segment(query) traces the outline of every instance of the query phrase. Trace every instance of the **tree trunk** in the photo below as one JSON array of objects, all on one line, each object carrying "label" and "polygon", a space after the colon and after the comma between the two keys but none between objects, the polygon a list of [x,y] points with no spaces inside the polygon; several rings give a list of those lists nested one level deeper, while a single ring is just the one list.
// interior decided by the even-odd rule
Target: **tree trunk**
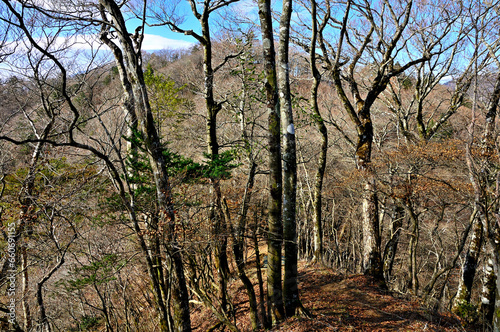
[{"label": "tree trunk", "polygon": [[[206,3],[201,14],[195,12],[201,26],[202,34],[199,38],[203,47],[204,94],[206,111],[207,111],[206,124],[206,131],[207,153],[211,162],[215,162],[218,158],[219,152],[219,147],[217,137],[217,116],[222,106],[215,101],[213,88],[214,84],[214,72],[212,62],[212,49],[209,20],[210,10],[208,3]],[[229,272],[229,267],[227,259],[227,247],[226,226],[224,218],[222,217],[220,181],[217,177],[210,178],[211,188],[211,196],[209,216],[214,243],[214,250],[218,277],[219,297],[221,309],[224,313],[227,309],[227,279]]]},{"label": "tree trunk", "polygon": [[257,277],[259,290],[259,309],[261,317],[262,325],[266,328],[270,328],[269,323],[265,308],[265,293],[263,280],[262,273],[259,244],[258,237],[259,229],[257,215],[254,221],[253,240],[255,249]]},{"label": "tree trunk", "polygon": [[173,310],[174,332],[191,332],[189,304],[189,296],[187,288],[181,252],[181,249],[176,241],[170,241],[169,252],[172,258],[173,267],[174,271],[171,275],[172,280],[171,287],[173,302]]},{"label": "tree trunk", "polygon": [[[35,220],[32,214],[36,203],[33,200],[33,192],[35,185],[36,174],[35,174],[42,151],[45,144],[43,141],[47,139],[53,127],[54,120],[52,119],[45,127],[42,133],[38,138],[42,140],[41,142],[37,143],[31,157],[29,170],[25,181],[19,195],[19,200],[21,207],[21,216],[18,229],[16,231],[17,236],[15,239],[17,243],[24,242],[21,247],[21,259],[22,281],[22,300],[24,319],[24,327],[27,332],[32,328],[32,319],[30,310],[28,292],[29,294],[29,273],[27,255],[27,248],[29,235],[33,233],[32,224]],[[23,233],[26,236],[24,240],[18,239]],[[26,234],[24,231],[26,228]]]},{"label": "tree trunk", "polygon": [[[36,330],[42,332],[51,332],[51,327],[46,311],[43,295],[43,289],[44,285],[53,275],[63,265],[65,261],[65,256],[72,242],[76,239],[77,235],[75,233],[71,241],[67,244],[65,248],[59,248],[59,245],[57,245],[60,251],[58,252],[59,256],[57,262],[47,274],[37,283],[36,288],[36,299],[39,311],[39,315],[38,324]],[[53,236],[54,240],[56,238]]]},{"label": "tree trunk", "polygon": [[[488,208],[489,200],[498,200],[498,175],[492,171],[495,157],[498,152],[495,146],[495,123],[498,104],[500,100],[500,72],[497,76],[494,89],[489,100],[487,110],[485,117],[485,126],[482,137],[481,156],[479,160],[479,167],[473,162],[471,149],[472,137],[466,146],[466,157],[471,183],[474,189],[475,199],[475,207],[478,208],[479,218],[483,223],[483,228],[485,236],[485,261],[483,287],[481,298],[480,314],[487,325],[492,324],[497,324],[498,319],[495,314],[499,310],[500,310],[496,302],[496,295],[497,291],[496,286],[499,278],[498,271],[498,253],[500,236],[497,215],[493,218],[488,215]],[[493,185],[492,180],[493,176],[497,177],[497,188],[495,197],[488,197],[487,195]],[[473,109],[473,120],[470,126],[470,130],[474,128],[474,114],[477,95],[477,75],[476,78]]]},{"label": "tree trunk", "polygon": [[[221,215],[221,200],[220,179],[214,177],[210,179],[212,195],[210,205],[209,219],[212,226],[214,245],[214,250],[217,268],[219,288],[219,297],[221,305],[221,310],[225,312],[227,309],[227,279],[229,272],[229,267],[227,259],[227,246],[226,227],[224,219]],[[217,115],[221,107],[214,99],[213,89],[213,85],[212,52],[208,22],[208,16],[202,22],[202,29],[204,38],[206,42],[203,46],[204,48],[204,54],[205,100],[207,111],[206,129],[207,143],[207,153],[211,161],[214,162],[218,159],[219,151],[219,147],[217,139]]]},{"label": "tree trunk", "polygon": [[481,295],[481,304],[479,309],[480,315],[483,321],[488,325],[492,323],[493,315],[495,311],[496,290],[497,276],[497,268],[495,262],[495,253],[490,243],[486,243],[485,254],[485,262],[483,282],[483,287]]},{"label": "tree trunk", "polygon": [[283,229],[284,251],[284,269],[283,292],[285,315],[289,317],[293,316],[299,304],[299,299],[297,279],[297,244],[296,221],[296,206],[297,172],[295,130],[294,126],[291,99],[289,77],[289,59],[288,55],[289,41],[290,20],[292,9],[292,0],[283,0],[283,9],[280,21],[280,36],[278,52],[278,64],[277,68],[278,80],[278,88],[280,99],[280,104],[282,123],[282,130],[284,139],[283,162]]},{"label": "tree trunk", "polygon": [[[496,277],[495,283],[496,285],[495,299],[495,303],[493,315],[493,321],[492,323],[493,327],[493,331],[499,331],[500,329],[500,305],[499,307],[500,296],[499,292],[500,288],[500,279],[499,272],[500,260],[500,256],[499,252],[497,247],[497,249],[494,254],[494,258]],[[497,241],[500,240],[498,232],[497,233]]]},{"label": "tree trunk", "polygon": [[30,308],[29,303],[29,277],[27,261],[27,257],[26,242],[21,249],[21,258],[22,280],[22,299],[24,322],[24,328],[26,331],[30,331],[32,326],[32,320]]},{"label": "tree trunk", "polygon": [[363,270],[365,274],[375,277],[376,279],[383,280],[383,271],[381,259],[380,246],[381,242],[379,228],[378,203],[378,199],[376,191],[375,178],[369,171],[367,177],[365,180],[365,186],[363,194],[363,203],[362,208],[363,214],[362,218],[363,230]]},{"label": "tree trunk", "polygon": [[[242,201],[242,205],[240,213],[237,227],[235,232],[230,232],[234,234],[233,243],[233,249],[239,277],[243,284],[247,292],[249,298],[250,318],[253,330],[258,330],[261,326],[258,316],[257,303],[256,295],[251,281],[248,277],[245,271],[244,246],[247,213],[254,181],[257,164],[256,163],[252,163],[249,173]],[[223,204],[225,215],[226,223],[231,224],[228,207],[224,199]],[[259,262],[258,256],[256,261]]]},{"label": "tree trunk", "polygon": [[418,295],[419,282],[417,274],[418,274],[417,267],[417,249],[419,238],[419,229],[418,216],[416,215],[410,202],[405,202],[404,206],[410,220],[410,224],[409,235],[410,238],[408,248],[409,257],[408,258],[408,262],[409,274],[407,282],[408,286],[411,290],[414,295]]},{"label": "tree trunk", "polygon": [[[328,147],[328,133],[322,117],[319,111],[318,102],[318,90],[321,79],[321,76],[316,65],[316,43],[318,31],[318,24],[316,15],[317,7],[316,1],[314,0],[311,3],[312,33],[310,51],[310,65],[313,78],[313,82],[311,87],[310,100],[313,116],[321,136],[321,144],[320,153],[318,159],[314,190],[314,239],[314,262],[323,263],[323,236],[322,213],[322,191],[324,175],[326,167],[326,163]],[[324,24],[320,27],[320,31],[324,29]]]},{"label": "tree trunk", "polygon": [[281,254],[283,233],[282,216],[281,217],[282,199],[281,148],[280,139],[280,125],[279,104],[277,90],[276,75],[275,54],[271,12],[271,0],[259,0],[258,3],[261,26],[265,75],[266,99],[268,116],[269,168],[270,173],[269,178],[269,183],[270,195],[268,213],[268,256],[267,279],[268,312],[273,325],[277,324],[284,318],[284,314],[281,279]]},{"label": "tree trunk", "polygon": [[472,288],[482,244],[483,240],[483,221],[478,218],[474,223],[469,246],[462,268],[457,292],[453,302],[452,311],[456,312],[462,305],[470,303]]},{"label": "tree trunk", "polygon": [[383,270],[380,249],[379,219],[378,212],[378,202],[375,175],[371,165],[371,158],[373,138],[373,128],[370,111],[371,106],[376,98],[385,88],[388,81],[388,77],[382,78],[377,77],[372,89],[368,94],[365,100],[362,99],[358,90],[357,85],[352,77],[350,82],[351,88],[356,100],[356,111],[345,93],[340,75],[340,68],[338,65],[333,69],[332,75],[338,95],[341,100],[343,105],[357,129],[358,139],[356,150],[356,164],[358,171],[360,171],[364,177],[364,186],[362,208],[363,241],[362,268],[365,274],[372,276],[378,280],[383,281]]},{"label": "tree trunk", "polygon": [[396,253],[404,217],[404,208],[397,203],[394,208],[394,211],[391,224],[390,229],[391,236],[385,247],[383,258],[383,270],[384,278],[386,282],[390,282],[391,280],[392,271],[394,260]]}]

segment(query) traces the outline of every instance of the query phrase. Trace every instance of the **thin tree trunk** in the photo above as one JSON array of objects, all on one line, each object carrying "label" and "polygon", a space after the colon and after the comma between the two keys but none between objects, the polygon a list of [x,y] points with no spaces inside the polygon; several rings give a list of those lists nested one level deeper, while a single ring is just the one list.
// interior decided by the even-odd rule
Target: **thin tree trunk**
[{"label": "thin tree trunk", "polygon": [[[256,330],[262,327],[257,308],[257,300],[254,288],[252,282],[248,277],[245,270],[246,264],[244,255],[245,237],[245,233],[247,226],[247,215],[252,194],[257,166],[253,156],[253,150],[251,146],[246,128],[245,104],[247,91],[246,78],[246,72],[243,70],[241,99],[239,107],[239,118],[242,138],[245,143],[245,148],[250,167],[241,205],[236,232],[230,231],[233,235],[233,251],[235,258],[239,277],[246,289],[249,298],[250,314],[250,318],[253,330]],[[231,225],[229,217],[229,212],[224,199],[223,203],[226,219],[226,224]],[[257,255],[257,266],[260,270],[260,257]],[[255,250],[258,254],[258,245]]]},{"label": "thin tree trunk", "polygon": [[415,213],[412,206],[408,203],[404,203],[404,206],[410,220],[410,224],[409,235],[410,238],[408,248],[409,258],[408,256],[409,279],[407,280],[408,286],[411,290],[414,295],[418,295],[419,282],[417,274],[417,251],[419,236],[419,228],[418,217]]},{"label": "thin tree trunk", "polygon": [[[452,311],[455,312],[462,306],[470,303],[473,283],[476,272],[479,257],[483,240],[483,221],[478,218],[473,225],[473,229],[468,250],[462,267],[457,293],[453,302]],[[475,215],[477,210],[476,208],[473,214]]]},{"label": "thin tree trunk", "polygon": [[39,315],[37,331],[46,332],[51,332],[51,327],[46,311],[43,295],[43,289],[44,285],[60,267],[64,264],[65,260],[65,256],[71,244],[76,238],[76,233],[70,241],[65,248],[60,248],[54,236],[54,240],[59,250],[59,255],[58,260],[55,266],[37,283],[36,288],[36,299],[39,311]]},{"label": "thin tree trunk", "polygon": [[240,217],[237,234],[237,241],[234,246],[235,256],[239,275],[246,288],[249,299],[251,324],[254,330],[260,329],[262,325],[258,317],[257,301],[255,291],[252,283],[246,274],[245,269],[246,264],[244,258],[244,244],[246,225],[247,225],[246,218],[254,182],[255,173],[257,165],[252,163],[248,177],[248,179],[244,197],[244,201]]},{"label": "thin tree trunk", "polygon": [[385,247],[383,258],[383,268],[384,278],[386,282],[390,282],[391,278],[394,260],[396,253],[404,217],[404,208],[397,203],[394,208],[394,211],[391,224],[390,229],[391,236]]},{"label": "thin tree trunk", "polygon": [[26,331],[30,331],[32,326],[32,320],[29,302],[29,277],[27,261],[27,255],[26,244],[24,244],[21,249],[21,259],[22,279],[22,301],[23,309],[24,323],[24,327]]},{"label": "thin tree trunk", "polygon": [[174,270],[171,274],[172,278],[171,288],[173,309],[174,331],[177,332],[187,332],[191,331],[190,321],[189,298],[185,276],[181,252],[181,249],[176,241],[170,241],[169,249],[168,251],[171,256]]},{"label": "thin tree trunk", "polygon": [[[259,215],[255,214],[253,229],[253,241],[255,250],[256,262],[256,266],[257,276],[259,291],[259,309],[262,323],[265,328],[270,328],[270,322],[268,321],[268,317],[266,313],[265,302],[265,293],[263,280],[262,273],[259,244],[259,221],[258,216]],[[259,209],[262,210],[262,207]]]},{"label": "thin tree trunk", "polygon": [[268,256],[267,279],[268,312],[273,325],[278,324],[284,317],[284,312],[281,279],[281,254],[283,234],[283,228],[281,212],[282,210],[282,183],[280,129],[280,121],[279,106],[276,76],[275,54],[270,0],[259,0],[258,3],[261,26],[265,75],[266,99],[268,116],[269,168],[270,173],[269,178],[269,183],[270,195],[268,213]]},{"label": "thin tree trunk", "polygon": [[[497,247],[494,253],[495,271],[496,275],[495,284],[496,288],[494,302],[495,304],[493,314],[493,319],[492,323],[493,327],[493,331],[500,331],[500,305],[499,307],[500,300],[500,296],[499,292],[500,288],[500,274],[499,276],[500,256],[499,251]],[[497,227],[496,233],[496,237],[497,245],[500,241],[500,232]],[[497,214],[497,223],[499,222]]]},{"label": "thin tree trunk", "polygon": [[[45,127],[42,133],[38,138],[42,140],[41,142],[37,143],[31,157],[29,171],[20,193],[19,196],[19,200],[21,207],[21,216],[18,229],[16,232],[17,236],[15,238],[16,242],[20,242],[17,237],[24,233],[23,229],[27,229],[26,236],[32,235],[32,223],[34,222],[32,214],[35,203],[33,200],[33,192],[35,185],[35,173],[42,150],[45,144],[43,141],[47,139],[53,126],[54,121],[52,119]],[[32,326],[32,320],[29,302],[29,274],[27,254],[27,238],[25,238],[21,250],[22,287],[23,300],[22,300],[24,319],[24,327],[28,332]]]},{"label": "thin tree trunk", "polygon": [[[139,89],[132,84],[132,82],[139,83],[134,78],[134,70],[137,66],[139,61],[135,52],[129,35],[126,29],[124,20],[119,9],[113,1],[101,0],[101,16],[106,21],[109,13],[113,20],[102,26],[101,40],[113,51],[119,74],[124,94],[123,101],[123,107],[125,114],[125,119],[129,121],[127,131],[127,135],[132,135],[134,130],[144,132],[144,128],[147,124],[144,111],[141,107],[140,102],[143,101],[142,94]],[[148,266],[148,271],[156,304],[160,328],[161,331],[168,331],[168,325],[169,318],[167,304],[164,297],[165,291],[159,278],[163,267],[160,261],[158,245],[154,247],[155,239],[155,235],[149,242],[144,238],[138,225],[136,216],[132,212],[131,217],[134,223],[134,228],[141,243],[141,248],[146,258]],[[108,38],[109,28],[113,22],[121,36],[120,40],[121,48]],[[128,142],[127,147],[127,153],[131,158],[135,158],[134,151],[135,146],[132,142]],[[153,234],[157,234],[157,218],[155,217],[156,222],[148,227],[154,230]],[[133,176],[133,171],[130,167],[126,167],[129,177]],[[148,242],[153,243],[152,254],[149,250]],[[155,183],[159,174],[155,171]],[[134,186],[132,183],[130,190],[133,190]],[[150,145],[151,140],[147,140],[149,144]],[[138,112],[140,112],[140,118]]]},{"label": "thin tree trunk", "polygon": [[[446,264],[443,267],[441,263],[442,259],[440,258],[444,256],[445,251],[443,248],[438,255],[436,262],[434,266],[434,270],[429,280],[425,285],[420,295],[424,299],[428,299],[438,280],[443,274],[446,274],[444,284],[448,278],[450,272],[456,267],[456,263],[462,254],[463,250],[464,250],[469,233],[472,227],[472,222],[476,215],[472,214],[470,219],[471,221],[467,227],[462,234],[462,238],[459,243],[454,253],[454,256],[450,263]],[[444,289],[444,285],[438,293],[440,298]],[[441,217],[436,223],[436,227],[442,219]],[[444,214],[444,208],[443,211]]]},{"label": "thin tree trunk", "polygon": [[280,35],[278,53],[278,64],[277,68],[278,80],[278,88],[280,99],[280,104],[282,123],[282,130],[284,139],[283,162],[283,228],[284,250],[284,270],[283,293],[285,313],[287,317],[293,316],[299,304],[299,299],[297,279],[297,247],[296,212],[297,170],[295,132],[291,100],[289,77],[289,59],[288,55],[289,45],[289,40],[290,20],[292,9],[292,0],[283,0],[283,9],[280,21]]},{"label": "thin tree trunk", "polygon": [[[313,113],[313,117],[316,123],[321,136],[321,144],[320,153],[318,157],[317,170],[315,178],[314,195],[314,262],[323,263],[323,236],[322,213],[322,191],[324,175],[326,167],[326,163],[328,147],[328,133],[318,106],[318,90],[321,80],[321,76],[316,65],[316,43],[318,31],[318,25],[316,13],[317,11],[317,5],[315,0],[311,0],[312,31],[310,51],[310,65],[313,78],[313,82],[311,88],[311,106]],[[319,27],[321,34],[325,25]]]},{"label": "thin tree trunk", "polygon": [[[199,19],[202,29],[204,57],[203,55],[204,83],[205,104],[207,112],[206,125],[207,149],[207,153],[212,163],[217,160],[219,153],[219,147],[217,137],[217,115],[221,108],[221,105],[215,101],[213,88],[214,82],[214,71],[212,65],[212,48],[209,24],[209,10],[206,5],[202,14]],[[224,219],[221,215],[221,199],[220,180],[217,178],[210,178],[212,194],[210,205],[210,222],[212,226],[213,236],[215,243],[214,250],[218,274],[219,292],[219,297],[221,305],[221,310],[225,312],[227,309],[227,278],[229,271],[229,267],[227,259],[227,246],[226,227]]]},{"label": "thin tree trunk", "polygon": [[[238,224],[235,232],[231,231],[234,235],[233,242],[233,249],[239,277],[243,284],[247,292],[249,298],[250,318],[253,330],[258,330],[261,326],[260,322],[258,318],[257,301],[252,282],[248,277],[245,271],[246,264],[244,258],[244,244],[247,213],[252,191],[257,163],[252,163],[249,173],[242,201],[242,205],[239,218]],[[226,223],[231,224],[230,222],[229,209],[224,199],[222,202],[225,214]]]},{"label": "thin tree trunk", "polygon": [[106,323],[106,332],[111,332],[113,331],[111,323],[110,314],[106,299],[100,291],[95,282],[93,285],[96,292],[101,302],[102,308],[102,312],[104,316]]},{"label": "thin tree trunk", "polygon": [[[485,276],[483,284],[483,291],[481,307],[480,309],[487,322],[493,325],[498,330],[500,323],[500,302],[497,303],[498,291],[497,284],[500,284],[500,277],[499,270],[500,258],[498,253],[500,249],[500,231],[498,210],[493,212],[495,216],[491,217],[485,214],[483,225],[486,236],[485,251],[486,257]],[[495,196],[490,199],[498,202],[499,194],[498,172],[496,175],[493,170],[497,167],[496,159],[499,153],[497,146],[496,148],[495,125],[498,105],[500,101],[500,74],[498,72],[494,89],[489,100],[487,112],[485,118],[485,126],[482,141],[482,156],[480,172],[478,175],[479,181],[485,182],[475,186],[475,190],[479,191],[476,197],[485,199],[480,202],[485,213],[488,212],[488,201],[483,192],[488,192],[488,188],[493,186],[491,179],[494,175],[497,179]]]}]

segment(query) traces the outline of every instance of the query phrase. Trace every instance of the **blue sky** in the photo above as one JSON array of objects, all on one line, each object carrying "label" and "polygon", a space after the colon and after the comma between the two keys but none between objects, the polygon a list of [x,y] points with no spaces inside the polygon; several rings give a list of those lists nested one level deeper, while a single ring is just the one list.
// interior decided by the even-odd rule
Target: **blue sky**
[{"label": "blue sky", "polygon": [[[167,48],[188,48],[197,42],[193,37],[184,35],[180,33],[172,32],[167,26],[156,26],[154,27],[146,27],[145,32],[145,38],[143,48],[146,51],[152,51]],[[241,0],[237,2],[213,12],[210,17],[210,21],[212,25],[212,32],[215,32],[215,20],[220,20],[224,21],[226,15],[235,15],[239,14],[242,18],[251,21],[258,21],[257,4],[251,0]],[[184,21],[180,26],[182,29],[194,31],[201,34],[200,24],[193,14],[190,6],[187,0],[178,0],[177,13],[184,17]],[[128,23],[129,30],[133,31],[141,22],[136,19],[131,19]]]}]

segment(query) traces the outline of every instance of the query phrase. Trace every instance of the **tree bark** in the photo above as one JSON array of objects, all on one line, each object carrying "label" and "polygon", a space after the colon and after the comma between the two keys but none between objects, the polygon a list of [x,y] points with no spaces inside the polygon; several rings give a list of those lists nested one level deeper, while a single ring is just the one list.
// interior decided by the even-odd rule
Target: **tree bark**
[{"label": "tree bark", "polygon": [[394,211],[391,224],[390,229],[391,236],[385,247],[383,258],[383,270],[384,278],[386,282],[390,282],[391,280],[392,271],[394,260],[396,253],[404,217],[404,208],[397,203],[394,208]]},{"label": "tree bark", "polygon": [[363,195],[363,203],[362,207],[363,215],[362,219],[363,229],[363,270],[366,275],[372,276],[383,281],[383,270],[380,249],[381,241],[379,227],[378,200],[374,176],[369,171],[365,184]]},{"label": "tree bark", "polygon": [[280,129],[280,119],[276,72],[274,40],[272,27],[271,4],[271,0],[259,0],[258,3],[262,35],[263,53],[265,73],[266,105],[268,117],[269,172],[269,183],[270,195],[268,213],[268,256],[267,279],[268,312],[274,326],[284,318],[284,314],[281,279],[281,256],[283,233],[282,214],[282,183]]},{"label": "tree bark", "polygon": [[29,276],[27,260],[27,254],[26,245],[25,243],[21,249],[21,259],[22,279],[22,299],[24,322],[24,327],[26,331],[30,331],[32,327],[32,320],[30,307],[29,302]]},{"label": "tree bark", "polygon": [[284,269],[283,292],[285,315],[289,317],[293,316],[299,304],[299,299],[297,279],[297,247],[296,214],[297,171],[296,152],[295,131],[291,101],[289,74],[290,69],[289,58],[289,41],[290,21],[292,9],[292,0],[284,0],[280,24],[277,73],[278,79],[278,89],[280,101],[280,108],[282,121],[283,143],[283,227],[284,253]]},{"label": "tree bark", "polygon": [[495,263],[495,255],[494,250],[490,244],[486,242],[485,255],[485,261],[483,282],[483,286],[481,294],[481,301],[479,310],[480,316],[484,322],[488,325],[492,323],[494,314],[496,310],[495,299],[496,301],[497,267]]},{"label": "tree bark", "polygon": [[479,257],[483,240],[483,221],[478,218],[476,219],[473,225],[473,229],[468,250],[462,267],[457,293],[453,302],[452,311],[455,312],[462,306],[470,303],[473,283],[476,272]]},{"label": "tree bark", "polygon": [[418,295],[419,283],[417,272],[417,250],[419,238],[419,227],[418,216],[416,215],[411,202],[404,202],[404,206],[409,218],[410,222],[409,236],[410,238],[408,248],[408,267],[409,269],[408,274],[409,274],[407,282],[409,288],[414,295]]},{"label": "tree bark", "polygon": [[321,75],[318,70],[316,64],[316,42],[319,28],[321,34],[325,26],[326,20],[318,29],[317,14],[317,5],[315,0],[311,0],[311,7],[312,32],[309,57],[310,59],[310,66],[313,78],[310,95],[310,101],[313,114],[313,118],[321,135],[321,146],[317,164],[317,170],[315,178],[313,208],[314,206],[314,251],[313,258],[315,262],[323,263],[323,236],[322,213],[322,190],[328,150],[328,134],[326,126],[319,110],[318,101],[318,90],[321,80]]}]

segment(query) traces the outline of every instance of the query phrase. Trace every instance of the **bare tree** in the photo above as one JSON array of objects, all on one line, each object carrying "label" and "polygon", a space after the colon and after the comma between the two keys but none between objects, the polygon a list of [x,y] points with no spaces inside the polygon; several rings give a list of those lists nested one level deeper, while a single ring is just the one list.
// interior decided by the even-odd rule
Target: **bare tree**
[{"label": "bare tree", "polygon": [[[162,330],[169,330],[170,323],[166,285],[164,278],[162,258],[158,255],[161,244],[173,266],[171,275],[172,294],[175,330],[190,331],[189,305],[188,295],[182,262],[181,249],[175,238],[175,218],[170,185],[166,162],[163,152],[164,148],[157,131],[149,103],[142,70],[141,47],[143,39],[144,20],[134,35],[127,30],[121,7],[115,1],[101,1],[97,4],[83,3],[76,6],[69,4],[59,7],[42,7],[30,2],[14,4],[4,0],[4,4],[13,17],[9,23],[25,34],[27,45],[40,54],[45,63],[50,63],[59,74],[60,80],[58,91],[68,110],[69,117],[62,133],[43,141],[54,146],[65,146],[87,151],[103,161],[109,169],[113,181],[128,212],[146,260],[156,299]],[[157,198],[157,214],[149,225],[152,229],[147,239],[139,225],[138,216],[133,204],[133,187],[127,179],[121,176],[120,169],[127,170],[125,159],[116,148],[110,151],[118,154],[112,157],[98,145],[97,147],[80,142],[76,134],[82,122],[82,114],[77,105],[69,87],[70,75],[65,64],[51,48],[57,34],[50,37],[49,46],[40,43],[27,23],[26,13],[33,10],[59,22],[78,22],[83,26],[99,23],[101,27],[100,37],[111,48],[116,61],[124,91],[124,109],[128,112],[127,116],[133,130],[140,132],[153,172]],[[17,144],[42,141],[41,139],[23,140],[3,135],[1,139]],[[48,112],[48,117],[60,120],[61,114]],[[162,229],[168,230],[165,239],[158,231]],[[111,159],[117,157],[120,162],[116,166]],[[53,138],[64,137],[65,141]]]},{"label": "bare tree", "polygon": [[[358,136],[356,151],[356,166],[365,179],[363,203],[363,269],[366,273],[382,280],[383,274],[380,246],[377,187],[375,181],[374,170],[371,166],[372,145],[374,133],[371,109],[380,94],[386,89],[392,78],[410,68],[431,58],[446,34],[446,28],[430,40],[426,41],[418,54],[414,54],[408,47],[409,41],[419,35],[409,31],[422,31],[433,30],[434,26],[415,26],[416,16],[423,15],[425,6],[417,8],[412,1],[397,2],[389,1],[382,1],[376,4],[365,1],[348,1],[342,10],[345,16],[341,22],[331,17],[331,24],[339,29],[339,34],[335,44],[329,42],[322,35],[318,36],[324,63],[330,73],[343,107],[355,126]],[[352,18],[355,13],[365,21],[364,26],[357,26]],[[403,63],[402,53],[408,55],[407,60]],[[348,97],[346,88],[352,95],[352,99]],[[427,10],[435,10],[431,5]],[[366,74],[359,74],[362,69]]]},{"label": "bare tree", "polygon": [[329,2],[325,3],[325,11],[326,15],[321,23],[318,22],[317,7],[317,1],[311,1],[311,16],[312,24],[311,39],[309,53],[309,59],[313,81],[310,94],[310,102],[312,111],[312,115],[316,123],[321,136],[321,147],[315,179],[314,194],[314,260],[319,263],[323,263],[323,240],[322,201],[322,193],[324,177],[326,167],[328,146],[328,134],[325,122],[320,112],[318,102],[318,90],[322,76],[317,66],[316,48],[318,35],[322,35],[323,31],[326,27],[329,19]]}]

